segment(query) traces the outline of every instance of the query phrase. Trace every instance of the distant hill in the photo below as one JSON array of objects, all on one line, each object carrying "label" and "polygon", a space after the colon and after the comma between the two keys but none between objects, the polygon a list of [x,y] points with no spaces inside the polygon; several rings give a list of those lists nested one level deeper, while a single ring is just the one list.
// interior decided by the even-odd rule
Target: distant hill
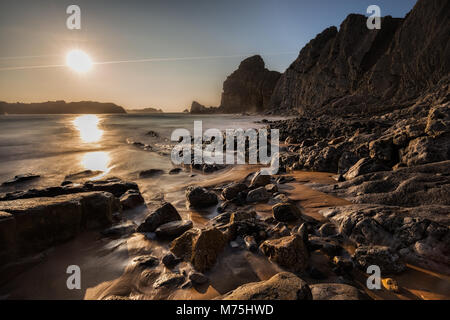
[{"label": "distant hill", "polygon": [[39,103],[9,103],[0,101],[0,114],[77,114],[95,114],[118,113],[126,113],[124,108],[113,103],[104,103],[89,101],[72,102],[68,103],[64,101],[51,101]]},{"label": "distant hill", "polygon": [[150,107],[149,108],[139,109],[128,109],[127,112],[130,113],[162,113],[164,112],[160,109],[158,109]]}]

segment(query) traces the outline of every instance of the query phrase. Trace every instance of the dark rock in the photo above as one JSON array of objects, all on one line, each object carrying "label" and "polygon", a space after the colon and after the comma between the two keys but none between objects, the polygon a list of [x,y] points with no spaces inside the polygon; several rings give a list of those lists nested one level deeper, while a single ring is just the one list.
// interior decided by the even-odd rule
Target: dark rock
[{"label": "dark rock", "polygon": [[267,184],[266,186],[265,184],[265,188],[268,192],[272,193],[274,193],[278,192],[278,188],[276,184]]},{"label": "dark rock", "polygon": [[313,298],[313,300],[363,300],[364,297],[357,288],[346,284],[332,283],[322,283],[310,285],[311,290]]},{"label": "dark rock", "polygon": [[211,192],[202,187],[188,187],[186,190],[185,194],[190,206],[196,208],[200,208],[212,206],[217,204],[218,200],[217,195],[213,192]]},{"label": "dark rock", "polygon": [[204,274],[197,272],[192,272],[189,276],[189,280],[193,283],[199,285],[205,284],[205,283],[209,282],[209,280]]},{"label": "dark rock", "polygon": [[360,268],[365,270],[371,265],[375,265],[379,266],[383,275],[387,274],[404,272],[405,268],[405,264],[400,260],[400,256],[388,247],[382,246],[359,246],[355,251],[353,258]]},{"label": "dark rock", "polygon": [[269,175],[264,175],[260,173],[262,172],[259,172],[255,174],[251,181],[250,188],[255,188],[262,187],[270,183],[271,181],[271,176]]},{"label": "dark rock", "polygon": [[40,178],[40,175],[39,175],[28,173],[29,174],[16,175],[13,179],[3,182],[2,185],[5,186],[11,185],[19,183],[26,182]]},{"label": "dark rock", "polygon": [[223,198],[227,200],[231,200],[237,197],[239,193],[247,189],[247,187],[245,184],[241,183],[233,183],[233,184],[223,189],[222,194]]},{"label": "dark rock", "polygon": [[203,272],[211,268],[215,263],[218,256],[225,247],[227,240],[223,233],[216,228],[204,229],[199,229],[195,228],[187,231],[179,237],[173,240],[170,250],[177,256],[192,263],[193,267],[198,271]]},{"label": "dark rock", "polygon": [[250,203],[267,201],[270,197],[270,195],[266,190],[264,187],[260,187],[258,188],[257,188],[248,192],[246,199],[246,201]]},{"label": "dark rock", "polygon": [[140,256],[136,258],[133,259],[134,264],[135,263],[140,267],[151,268],[157,266],[159,263],[159,261],[157,257],[150,255],[143,255],[145,256]]},{"label": "dark rock", "polygon": [[354,165],[343,175],[346,180],[350,180],[361,175],[378,171],[386,171],[390,169],[386,166],[385,166],[380,163],[376,161],[378,160],[368,158],[362,158]]},{"label": "dark rock", "polygon": [[179,286],[184,283],[185,279],[186,278],[182,275],[177,273],[169,272],[165,272],[167,273],[164,273],[154,282],[153,287],[156,289],[163,287],[166,288],[173,288]]},{"label": "dark rock", "polygon": [[170,170],[169,173],[171,175],[177,174],[181,172],[183,170],[180,168],[174,168]]},{"label": "dark rock", "polygon": [[282,272],[277,274],[268,280],[264,281],[256,282],[245,284],[228,293],[221,298],[224,300],[312,300],[312,294],[306,282],[291,273],[286,272]]},{"label": "dark rock", "polygon": [[147,132],[146,135],[151,137],[158,138],[160,136],[158,132],[151,130]]},{"label": "dark rock", "polygon": [[23,199],[8,201],[0,201],[0,212],[4,212],[0,216],[0,238],[5,246],[0,245],[0,256],[4,257],[1,264],[13,261],[17,258],[38,252],[73,238],[83,230],[96,228],[112,224],[112,214],[120,210],[119,200],[111,194],[106,192],[90,192],[46,198]]},{"label": "dark rock", "polygon": [[301,216],[300,210],[299,210],[295,204],[289,203],[279,203],[275,205],[272,208],[273,217],[278,221],[285,222],[294,221],[300,218]]},{"label": "dark rock", "polygon": [[181,221],[174,221],[163,224],[158,227],[155,231],[155,232],[158,237],[165,238],[174,238],[179,236],[185,232],[193,227],[193,225],[192,221],[188,220],[183,220]]},{"label": "dark rock", "polygon": [[162,263],[168,268],[172,268],[182,261],[183,260],[176,257],[171,253],[170,252],[165,255],[164,255],[162,259]]},{"label": "dark rock", "polygon": [[267,240],[261,244],[260,249],[266,256],[268,256],[270,261],[274,262],[287,269],[296,272],[305,270],[308,264],[308,252],[304,243],[301,237],[297,235],[292,235],[287,237],[271,240]]},{"label": "dark rock", "polygon": [[333,236],[337,234],[338,232],[337,227],[332,223],[324,223],[318,230],[319,235],[323,237]]},{"label": "dark rock", "polygon": [[159,208],[153,212],[148,215],[143,223],[138,227],[137,232],[153,232],[160,226],[169,222],[182,220],[178,212],[170,203],[166,202]]},{"label": "dark rock", "polygon": [[131,209],[136,207],[145,203],[144,199],[138,190],[128,190],[127,192],[120,197],[120,202],[122,206],[123,209]]},{"label": "dark rock", "polygon": [[165,172],[164,171],[160,169],[149,169],[147,170],[146,170],[139,172],[139,178],[149,178],[161,175]]}]

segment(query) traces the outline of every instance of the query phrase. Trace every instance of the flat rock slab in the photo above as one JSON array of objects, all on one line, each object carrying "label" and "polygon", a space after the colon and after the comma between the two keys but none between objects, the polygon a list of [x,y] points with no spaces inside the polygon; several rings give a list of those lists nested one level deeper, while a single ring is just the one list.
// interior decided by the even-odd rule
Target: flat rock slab
[{"label": "flat rock slab", "polygon": [[112,222],[112,216],[114,212],[120,211],[120,203],[111,193],[103,192],[89,192],[66,195],[49,198],[37,198],[8,201],[0,201],[0,211],[6,212],[0,216],[0,251],[1,261],[6,263],[20,256],[38,252],[51,246],[71,239],[83,229],[89,229],[107,225]]}]

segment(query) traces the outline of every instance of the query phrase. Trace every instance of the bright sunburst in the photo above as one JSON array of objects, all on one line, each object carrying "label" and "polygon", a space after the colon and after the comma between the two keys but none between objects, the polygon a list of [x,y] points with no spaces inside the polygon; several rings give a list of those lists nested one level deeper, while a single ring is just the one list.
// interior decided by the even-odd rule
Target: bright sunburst
[{"label": "bright sunburst", "polygon": [[80,50],[73,50],[69,52],[68,53],[66,57],[66,65],[73,70],[80,73],[84,73],[88,71],[92,68],[93,63],[90,57],[84,51]]}]

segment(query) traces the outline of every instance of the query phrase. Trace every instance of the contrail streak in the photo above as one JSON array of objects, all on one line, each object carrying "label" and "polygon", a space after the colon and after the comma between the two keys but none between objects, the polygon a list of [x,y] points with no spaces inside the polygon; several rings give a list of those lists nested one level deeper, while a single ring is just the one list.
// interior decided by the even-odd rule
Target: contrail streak
[{"label": "contrail streak", "polygon": [[[147,58],[127,60],[106,61],[102,62],[93,62],[94,65],[123,64],[124,63],[138,63],[153,62],[176,61],[201,60],[212,59],[232,58],[248,57],[254,54],[237,54],[235,55],[228,55],[208,56],[186,57],[162,58]],[[52,65],[46,65],[24,66],[17,66],[0,68],[0,71],[27,70],[28,69],[38,69],[55,68],[66,67],[66,64],[56,64]],[[286,55],[291,54],[296,54],[299,52],[281,52],[277,53],[270,53],[260,54],[263,56]]]}]

